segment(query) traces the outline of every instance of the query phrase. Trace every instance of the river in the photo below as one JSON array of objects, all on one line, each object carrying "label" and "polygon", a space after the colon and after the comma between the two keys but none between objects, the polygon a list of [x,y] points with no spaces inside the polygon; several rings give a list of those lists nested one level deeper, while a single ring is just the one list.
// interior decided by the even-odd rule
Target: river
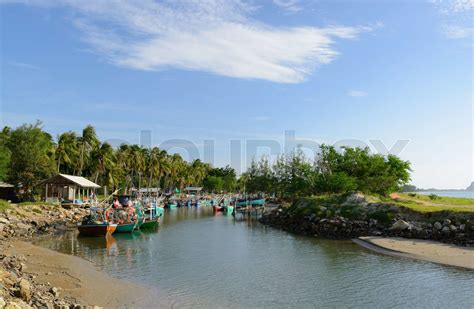
[{"label": "river", "polygon": [[353,307],[362,308],[373,307],[388,308],[425,307],[474,308],[474,272],[430,263],[386,256],[374,253],[348,241],[327,240],[296,236],[264,226],[255,221],[234,221],[232,217],[221,214],[214,215],[211,208],[167,209],[160,228],[154,232],[114,235],[112,239],[78,237],[76,233],[70,232],[60,236],[39,240],[36,244],[65,253],[80,256],[93,262],[101,269],[113,276],[147,285],[166,297],[171,305],[178,308],[278,308]]}]

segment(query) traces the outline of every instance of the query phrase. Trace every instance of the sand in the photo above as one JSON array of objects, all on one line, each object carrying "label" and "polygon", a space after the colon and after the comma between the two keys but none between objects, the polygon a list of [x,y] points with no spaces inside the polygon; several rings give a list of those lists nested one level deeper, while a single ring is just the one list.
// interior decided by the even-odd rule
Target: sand
[{"label": "sand", "polygon": [[393,256],[403,257],[432,262],[440,264],[458,267],[466,269],[474,270],[474,248],[470,247],[462,247],[433,241],[414,239],[409,239],[393,237],[394,238],[372,237],[360,237],[352,241],[368,249],[381,253]]},{"label": "sand", "polygon": [[66,296],[70,296],[76,299],[79,303],[93,306],[97,305],[106,308],[131,308],[170,307],[163,301],[156,294],[144,286],[126,281],[113,278],[97,269],[92,263],[77,257],[64,254],[21,241],[12,241],[6,249],[6,254],[23,254],[26,258],[26,272],[30,273],[37,276],[35,280],[41,282],[48,282],[55,286],[61,288],[60,293]]}]

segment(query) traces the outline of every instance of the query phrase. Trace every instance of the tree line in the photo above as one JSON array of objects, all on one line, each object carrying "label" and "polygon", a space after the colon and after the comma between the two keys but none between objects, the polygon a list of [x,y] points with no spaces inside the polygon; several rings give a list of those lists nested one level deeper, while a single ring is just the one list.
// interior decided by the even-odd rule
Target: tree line
[{"label": "tree line", "polygon": [[293,198],[302,196],[357,191],[385,195],[398,190],[410,180],[410,163],[392,155],[385,156],[370,153],[369,149],[343,147],[337,150],[334,146],[322,145],[315,160],[308,160],[300,149],[288,156],[281,155],[272,163],[265,157],[251,163],[247,171],[238,178],[234,169],[228,166],[222,168],[214,167],[197,159],[187,163],[179,154],[171,154],[157,147],[151,148],[125,144],[115,148],[108,143],[100,141],[94,128],[88,124],[79,135],[71,130],[58,135],[56,139],[42,129],[41,122],[33,124],[25,124],[13,129],[6,126],[0,133],[0,180],[6,181],[27,191],[33,190],[38,182],[56,173],[63,173],[85,177],[111,190],[144,187],[157,187],[165,189],[182,189],[187,186],[203,186],[207,192],[233,192],[237,190],[243,192],[272,194],[282,198]]},{"label": "tree line", "polygon": [[235,170],[229,167],[223,168],[214,168],[210,165],[197,159],[191,162],[187,162],[178,154],[170,154],[158,147],[150,148],[145,148],[135,144],[131,145],[123,144],[117,148],[112,147],[109,143],[100,141],[93,126],[87,125],[80,134],[70,131],[59,134],[55,142],[51,135],[42,129],[41,122],[33,124],[25,124],[14,129],[5,126],[0,134],[0,179],[21,187],[26,191],[31,191],[38,182],[57,173],[61,173],[85,177],[112,190],[120,188],[127,192],[129,188],[148,187],[156,187],[172,189],[182,189],[187,186],[198,186],[205,185],[208,192],[231,191],[236,188],[237,182]]},{"label": "tree line", "polygon": [[298,150],[290,156],[280,156],[274,163],[270,163],[268,158],[263,157],[257,162],[253,162],[246,172],[240,177],[239,181],[244,184],[246,192],[271,192],[281,198],[293,198],[303,196],[338,193],[342,193],[350,191],[359,191],[371,194],[387,195],[392,192],[400,190],[410,179],[410,162],[404,161],[393,155],[384,156],[379,154],[371,154],[369,148],[357,148],[343,147],[339,150],[332,146],[322,145],[316,160],[308,160],[302,151]]}]

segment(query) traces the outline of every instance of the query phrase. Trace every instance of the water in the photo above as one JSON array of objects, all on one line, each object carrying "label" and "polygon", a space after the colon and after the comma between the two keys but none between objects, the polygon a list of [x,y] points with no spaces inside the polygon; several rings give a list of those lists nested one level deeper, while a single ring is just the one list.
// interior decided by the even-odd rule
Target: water
[{"label": "water", "polygon": [[451,191],[445,190],[447,191],[418,191],[415,193],[420,194],[427,195],[434,194],[440,196],[448,197],[465,198],[474,198],[474,191]]},{"label": "water", "polygon": [[69,233],[62,236],[41,240],[37,244],[65,253],[77,255],[92,261],[99,267],[113,276],[141,283],[160,290],[171,306],[181,308],[306,308],[325,307],[434,308],[474,308],[474,272],[430,263],[375,254],[348,241],[321,240],[296,236],[261,225],[254,221],[236,221],[221,214],[214,216],[210,208],[166,210],[162,224],[157,232],[115,235],[111,240],[77,237],[76,233]]}]

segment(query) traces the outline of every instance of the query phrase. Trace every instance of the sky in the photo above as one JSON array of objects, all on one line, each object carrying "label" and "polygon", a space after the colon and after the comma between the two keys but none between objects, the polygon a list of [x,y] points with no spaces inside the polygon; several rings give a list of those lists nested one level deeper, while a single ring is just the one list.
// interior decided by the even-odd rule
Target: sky
[{"label": "sky", "polygon": [[113,0],[0,0],[1,28],[0,125],[14,127],[41,119],[44,129],[55,136],[69,130],[80,132],[88,123],[95,127],[100,138],[115,144],[123,142],[157,146],[182,154],[187,159],[200,158],[217,166],[232,165],[240,171],[254,158],[266,154],[274,156],[299,143],[310,156],[313,146],[322,143],[338,145],[367,146],[375,153],[393,153],[412,163],[412,183],[423,188],[466,188],[474,178],[473,149],[473,0],[389,1],[245,0],[135,1]]}]

